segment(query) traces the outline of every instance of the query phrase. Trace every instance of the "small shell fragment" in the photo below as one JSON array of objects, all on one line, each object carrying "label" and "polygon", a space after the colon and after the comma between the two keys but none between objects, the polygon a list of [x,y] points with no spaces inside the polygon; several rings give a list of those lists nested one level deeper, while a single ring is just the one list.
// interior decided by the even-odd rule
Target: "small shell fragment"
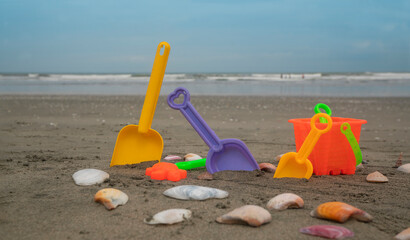
[{"label": "small shell fragment", "polygon": [[74,173],[72,176],[74,180],[77,185],[85,186],[102,183],[103,182],[107,179],[109,178],[109,174],[103,171],[96,169],[83,169]]},{"label": "small shell fragment", "polygon": [[401,232],[395,236],[395,239],[402,240],[410,240],[410,227],[406,229]]},{"label": "small shell fragment", "polygon": [[203,173],[197,176],[199,177],[196,177],[200,180],[213,180],[213,175],[210,173],[206,171],[206,172]]},{"label": "small shell fragment", "polygon": [[263,171],[273,173],[276,171],[276,167],[273,164],[269,163],[260,163],[259,166],[260,170]]},{"label": "small shell fragment", "polygon": [[230,212],[224,215],[217,218],[216,220],[218,223],[233,224],[247,224],[251,226],[257,227],[263,224],[270,222],[272,219],[271,214],[265,209],[261,207],[253,205],[247,205],[237,208]]},{"label": "small shell fragment", "polygon": [[299,232],[310,235],[317,236],[330,239],[342,239],[346,237],[353,237],[354,233],[348,229],[340,226],[328,225],[315,225],[307,227],[306,227],[299,229]]},{"label": "small shell fragment", "polygon": [[228,197],[228,192],[219,189],[199,186],[193,185],[180,185],[182,186],[178,186],[168,189],[162,193],[169,197],[178,199],[183,200],[204,200],[212,198],[219,198],[219,199]]},{"label": "small shell fragment", "polygon": [[202,159],[202,157],[196,154],[192,153],[189,153],[184,156],[184,161],[190,161]]},{"label": "small shell fragment", "polygon": [[118,205],[124,205],[128,200],[128,196],[123,192],[119,190],[112,188],[107,188],[100,190],[95,194],[94,198],[95,202],[98,202],[102,204],[109,210],[115,209]]},{"label": "small shell fragment", "polygon": [[169,155],[165,157],[164,160],[167,161],[173,161],[179,160],[183,159],[179,156],[175,155]]},{"label": "small shell fragment", "polygon": [[410,173],[410,163],[409,163],[402,165],[396,169],[399,171],[407,173]]},{"label": "small shell fragment", "polygon": [[381,173],[377,171],[374,172],[367,175],[369,176],[366,177],[366,181],[376,183],[383,183],[388,182],[388,178]]},{"label": "small shell fragment", "polygon": [[304,206],[304,202],[302,198],[295,194],[291,193],[285,193],[278,195],[273,198],[267,203],[267,207],[270,211],[272,209],[279,210],[284,210],[288,208],[301,208]]},{"label": "small shell fragment", "polygon": [[280,161],[281,157],[285,154],[279,154],[281,155],[277,155],[275,158],[276,161]]},{"label": "small shell fragment", "polygon": [[151,217],[144,219],[144,223],[152,225],[155,224],[173,224],[181,222],[190,218],[191,218],[192,214],[193,213],[189,210],[185,209],[169,209],[160,212]]},{"label": "small shell fragment", "polygon": [[320,205],[314,210],[309,214],[313,217],[321,218],[336,221],[342,223],[346,222],[350,217],[352,217],[359,221],[366,222],[370,222],[373,218],[371,215],[364,211],[342,202],[327,202]]}]

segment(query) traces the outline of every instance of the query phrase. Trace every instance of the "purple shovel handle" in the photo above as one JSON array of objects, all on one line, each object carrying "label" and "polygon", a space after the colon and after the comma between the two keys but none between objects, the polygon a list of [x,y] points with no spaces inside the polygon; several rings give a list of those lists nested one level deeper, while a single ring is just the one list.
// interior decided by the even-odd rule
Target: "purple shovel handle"
[{"label": "purple shovel handle", "polygon": [[[170,94],[167,99],[168,104],[171,108],[182,111],[181,112],[192,126],[197,132],[207,145],[215,152],[221,151],[223,147],[220,140],[215,133],[206,123],[190,102],[190,95],[188,90],[182,87],[179,87]],[[174,102],[181,94],[184,96],[184,100],[182,104],[178,104]]]}]

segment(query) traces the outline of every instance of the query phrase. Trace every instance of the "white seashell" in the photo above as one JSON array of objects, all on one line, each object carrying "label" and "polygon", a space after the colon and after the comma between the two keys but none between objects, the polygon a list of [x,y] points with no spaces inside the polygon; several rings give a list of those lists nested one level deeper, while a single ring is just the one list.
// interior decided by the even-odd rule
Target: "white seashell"
[{"label": "white seashell", "polygon": [[277,155],[275,158],[276,161],[280,161],[281,157],[285,154],[279,154],[281,155]]},{"label": "white seashell", "polygon": [[409,163],[402,165],[396,169],[399,171],[407,173],[410,173],[410,163]]},{"label": "white seashell", "polygon": [[163,192],[163,194],[169,197],[178,199],[183,200],[204,200],[212,198],[225,198],[229,196],[228,192],[219,189],[199,186],[193,185],[181,185],[183,186],[178,186],[168,189],[167,190]]},{"label": "white seashell", "polygon": [[410,240],[410,227],[406,229],[401,232],[395,236],[395,239],[402,240]]},{"label": "white seashell", "polygon": [[217,218],[216,220],[218,223],[235,224],[247,224],[256,227],[269,222],[272,220],[271,214],[265,209],[261,207],[253,205],[246,205],[239,208],[237,208],[230,212],[222,216]]},{"label": "white seashell", "polygon": [[202,159],[202,157],[196,154],[192,153],[189,153],[185,155],[184,158],[185,161],[190,161]]},{"label": "white seashell", "polygon": [[102,204],[109,210],[115,209],[118,205],[124,205],[128,200],[128,196],[123,192],[119,190],[112,188],[107,188],[100,190],[96,193],[94,198],[95,202],[99,202]]},{"label": "white seashell", "polygon": [[278,195],[273,198],[267,203],[267,207],[270,211],[272,209],[279,210],[283,210],[289,208],[301,208],[304,206],[304,202],[302,198],[295,194],[291,193],[285,193]]},{"label": "white seashell", "polygon": [[103,182],[107,179],[109,178],[109,174],[103,171],[96,169],[83,169],[74,173],[72,176],[76,184],[79,185],[85,186],[102,183]]},{"label": "white seashell", "polygon": [[381,173],[377,171],[374,172],[367,175],[369,176],[366,177],[366,181],[370,182],[379,183],[383,183],[388,182],[388,178]]},{"label": "white seashell", "polygon": [[165,157],[164,160],[167,161],[173,161],[179,160],[183,159],[179,156],[175,155],[169,155]]},{"label": "white seashell", "polygon": [[356,170],[358,171],[362,171],[364,168],[363,164],[361,162],[360,164],[356,166]]},{"label": "white seashell", "polygon": [[193,213],[189,210],[185,209],[169,209],[160,212],[151,217],[144,219],[144,223],[151,224],[172,224],[184,221],[185,220],[191,218],[192,214]]}]

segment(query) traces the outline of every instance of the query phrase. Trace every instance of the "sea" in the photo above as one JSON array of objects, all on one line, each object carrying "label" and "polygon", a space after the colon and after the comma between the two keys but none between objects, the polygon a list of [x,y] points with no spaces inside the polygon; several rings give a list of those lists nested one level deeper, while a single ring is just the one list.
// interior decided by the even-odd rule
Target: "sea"
[{"label": "sea", "polygon": [[[410,97],[410,73],[376,72],[366,72],[364,73],[173,73],[165,74],[160,95],[167,95],[176,88],[181,86],[187,88],[191,94],[206,95],[286,96],[331,97]],[[150,78],[150,74],[72,74],[34,73],[14,74],[0,73],[0,95],[21,94],[72,95],[145,95]]]}]

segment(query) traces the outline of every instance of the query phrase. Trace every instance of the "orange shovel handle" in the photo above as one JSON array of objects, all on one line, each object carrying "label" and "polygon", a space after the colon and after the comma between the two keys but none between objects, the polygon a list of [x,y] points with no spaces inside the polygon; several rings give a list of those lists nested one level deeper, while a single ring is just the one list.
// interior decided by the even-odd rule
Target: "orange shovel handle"
[{"label": "orange shovel handle", "polygon": [[[138,133],[147,133],[151,126],[155,111],[156,106],[160,92],[167,64],[168,57],[170,52],[170,45],[166,42],[161,42],[158,46],[148,86],[139,122]],[[160,54],[163,47],[164,47],[164,51],[162,55]]]},{"label": "orange shovel handle", "polygon": [[[320,113],[316,114],[312,117],[310,125],[311,125],[311,129],[309,133],[301,147],[297,153],[296,157],[296,161],[300,164],[303,164],[306,160],[312,151],[317,142],[322,134],[327,132],[331,129],[332,125],[332,120],[329,115],[328,115],[324,113]],[[324,117],[327,121],[327,127],[324,129],[318,129],[316,126],[316,122],[319,117]]]}]

